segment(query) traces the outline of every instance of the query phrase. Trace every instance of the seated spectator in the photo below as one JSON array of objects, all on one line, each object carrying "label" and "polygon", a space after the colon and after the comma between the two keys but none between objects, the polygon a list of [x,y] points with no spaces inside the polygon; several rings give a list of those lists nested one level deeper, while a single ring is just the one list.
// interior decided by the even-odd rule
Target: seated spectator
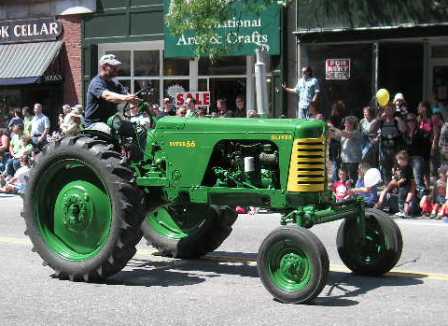
[{"label": "seated spectator", "polygon": [[187,109],[185,105],[184,107],[183,105],[179,107],[176,112],[176,116],[183,117],[185,117],[187,113]]},{"label": "seated spectator", "polygon": [[160,117],[168,116],[172,116],[175,115],[175,111],[171,99],[167,97],[163,99],[163,108],[159,115],[160,115]]},{"label": "seated spectator", "polygon": [[408,153],[405,151],[400,151],[396,156],[396,162],[393,171],[393,178],[387,185],[385,189],[381,192],[379,200],[375,207],[382,209],[385,203],[388,195],[394,190],[398,190],[398,201],[399,211],[395,216],[406,218],[411,214],[413,201],[415,196],[415,183],[413,177],[412,169],[410,165],[410,161]]},{"label": "seated spectator", "polygon": [[[0,192],[5,193],[11,193],[24,194],[29,180],[30,168],[30,160],[28,155],[23,155],[20,159],[20,168],[17,170],[12,178],[8,180],[4,186],[0,188]],[[1,180],[4,181],[4,179]]]},{"label": "seated spectator", "polygon": [[140,109],[138,105],[131,103],[130,106],[130,121],[138,125],[143,126],[147,128],[151,128],[151,119],[148,113],[144,112],[140,112]]},{"label": "seated spectator", "polygon": [[70,105],[66,104],[62,106],[62,112],[59,116],[58,124],[61,129],[62,129],[62,125],[68,121],[65,120],[69,119],[67,117],[70,112],[71,112],[71,108]]},{"label": "seated spectator", "polygon": [[10,142],[9,151],[10,157],[6,164],[6,170],[5,172],[7,176],[12,177],[15,173],[20,167],[20,158],[24,155],[25,147],[23,141],[23,125],[13,125],[13,135]]},{"label": "seated spectator", "polygon": [[8,129],[12,131],[12,130],[15,125],[23,125],[23,119],[22,110],[19,108],[15,108],[13,112],[13,116],[10,120],[8,124]]},{"label": "seated spectator", "polygon": [[226,118],[228,117],[232,117],[233,115],[232,111],[228,110],[227,104],[227,100],[225,99],[218,99],[216,103],[216,107],[217,115],[220,117]]},{"label": "seated spectator", "polygon": [[244,118],[247,117],[246,109],[245,105],[245,101],[242,95],[238,95],[235,100],[235,103],[236,109],[233,116],[236,117]]},{"label": "seated spectator", "polygon": [[10,140],[7,134],[7,133],[6,129],[0,128],[0,173],[3,173],[6,167],[6,164],[9,158],[9,146]]},{"label": "seated spectator", "polygon": [[66,116],[61,126],[61,130],[65,137],[66,136],[75,136],[79,134],[81,130],[82,122],[82,112],[81,110],[77,108],[73,108]]},{"label": "seated spectator", "polygon": [[346,168],[342,167],[339,171],[338,176],[339,176],[339,180],[333,183],[332,186],[332,190],[335,196],[336,200],[336,201],[340,202],[341,201],[348,200],[350,197],[350,188],[352,184],[350,180],[348,180],[348,172]]},{"label": "seated spectator", "polygon": [[448,214],[446,214],[448,210],[447,200],[448,196],[447,187],[447,179],[448,167],[441,167],[438,171],[439,176],[434,187],[431,195],[424,196],[420,202],[420,207],[424,215],[430,215],[431,218],[441,219]]},{"label": "seated spectator", "polygon": [[313,102],[312,102],[309,107],[309,119],[312,120],[324,120],[324,117],[322,113],[320,113],[317,103]]},{"label": "seated spectator", "polygon": [[358,179],[356,183],[355,188],[351,189],[351,193],[359,196],[363,198],[365,203],[367,207],[373,207],[378,201],[378,189],[376,185],[370,187],[366,187],[364,181],[364,177],[367,171],[371,168],[368,163],[363,162],[359,165],[358,172]]}]

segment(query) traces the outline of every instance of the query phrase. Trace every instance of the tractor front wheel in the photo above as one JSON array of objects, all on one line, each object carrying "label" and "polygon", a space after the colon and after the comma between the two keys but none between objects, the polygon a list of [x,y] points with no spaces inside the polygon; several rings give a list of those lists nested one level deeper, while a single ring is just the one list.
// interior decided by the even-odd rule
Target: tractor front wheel
[{"label": "tractor front wheel", "polygon": [[366,229],[364,240],[360,234],[358,223],[356,218],[347,219],[340,225],[337,236],[337,246],[340,257],[346,266],[355,273],[363,275],[367,275],[378,276],[388,272],[395,266],[401,256],[402,248],[402,238],[400,230],[396,223],[382,211],[375,209],[367,209],[365,219]]},{"label": "tractor front wheel", "polygon": [[326,282],[329,269],[329,262],[328,255],[325,248],[319,239],[311,232],[303,228],[295,226],[284,226],[273,231],[263,242],[259,250],[257,261],[259,275],[262,282],[266,289],[278,300],[285,303],[307,303],[312,301],[322,290]]}]

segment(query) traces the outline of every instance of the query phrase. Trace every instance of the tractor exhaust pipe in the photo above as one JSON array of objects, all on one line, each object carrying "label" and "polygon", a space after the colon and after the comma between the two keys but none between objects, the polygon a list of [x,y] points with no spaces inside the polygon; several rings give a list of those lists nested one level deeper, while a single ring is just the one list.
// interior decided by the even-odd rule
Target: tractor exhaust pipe
[{"label": "tractor exhaust pipe", "polygon": [[268,118],[268,96],[267,89],[266,70],[265,57],[267,53],[266,46],[263,45],[256,49],[256,58],[257,60],[255,64],[256,93],[257,109],[257,113],[259,117],[264,118]]}]

